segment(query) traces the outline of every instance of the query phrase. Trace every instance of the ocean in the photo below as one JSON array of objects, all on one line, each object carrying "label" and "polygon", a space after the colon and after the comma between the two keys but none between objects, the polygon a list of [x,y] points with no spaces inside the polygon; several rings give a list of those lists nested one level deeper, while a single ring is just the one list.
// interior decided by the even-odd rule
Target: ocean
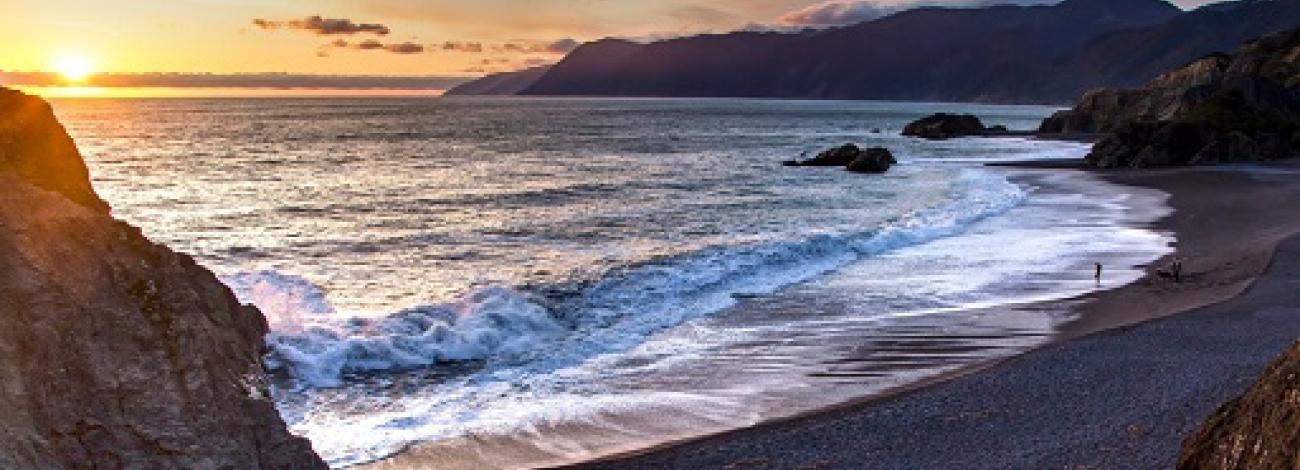
[{"label": "ocean", "polygon": [[[333,466],[344,468],[394,456],[438,462],[439,468],[521,468],[572,462],[759,423],[890,391],[1044,345],[1075,314],[1068,308],[1042,308],[1041,300],[1069,299],[1136,280],[1140,266],[1170,252],[1171,237],[1150,227],[1169,210],[1160,192],[1118,187],[1082,173],[986,167],[985,162],[1083,156],[1086,144],[1013,138],[924,141],[899,136],[904,123],[938,111],[974,113],[989,123],[1030,130],[1053,107],[912,103],[669,99],[381,98],[224,99],[58,99],[54,108],[85,154],[97,188],[119,217],[142,228],[151,239],[192,255],[269,318],[268,361],[281,414]],[[786,168],[778,162],[847,142],[890,148],[902,163],[885,175],[852,174],[836,168]],[[1092,279],[1095,261],[1107,265],[1102,282]]]}]

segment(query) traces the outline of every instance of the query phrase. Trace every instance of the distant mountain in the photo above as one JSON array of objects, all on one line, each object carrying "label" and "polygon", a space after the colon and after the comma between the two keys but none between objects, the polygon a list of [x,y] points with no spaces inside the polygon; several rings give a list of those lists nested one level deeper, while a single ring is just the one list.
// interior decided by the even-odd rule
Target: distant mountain
[{"label": "distant mountain", "polygon": [[642,45],[623,43],[614,48],[609,40],[578,48],[523,93],[538,95],[732,96],[864,99],[911,99],[968,101],[1017,101],[1038,99],[1025,93],[1039,86],[1037,80],[1052,64],[1101,34],[1164,22],[1181,14],[1177,8],[1162,0],[1069,0],[1053,6],[997,6],[975,9],[919,8],[848,27],[793,34],[744,32],[683,38]]},{"label": "distant mountain", "polygon": [[1300,0],[1252,0],[1224,3],[1185,13],[1163,0],[1069,0],[1050,6],[997,6],[973,9],[927,7],[910,10],[852,26],[796,33],[746,32],[695,36],[644,44],[610,38],[582,45],[519,93],[526,95],[741,97],[1064,103],[1093,87],[1140,85],[1163,71],[1214,51],[1229,50],[1246,39],[1300,25]]},{"label": "distant mountain", "polygon": [[1060,67],[1048,82],[1054,85],[1044,95],[1057,96],[1096,87],[1134,87],[1145,83],[1166,71],[1179,67],[1211,53],[1232,51],[1248,40],[1300,26],[1300,0],[1246,0],[1213,4],[1178,16],[1171,20],[1151,27],[1120,31],[1104,35],[1090,42]]},{"label": "distant mountain", "polygon": [[444,96],[495,95],[513,95],[518,94],[531,85],[549,70],[551,66],[547,65],[518,71],[492,74],[454,87],[446,91]]}]

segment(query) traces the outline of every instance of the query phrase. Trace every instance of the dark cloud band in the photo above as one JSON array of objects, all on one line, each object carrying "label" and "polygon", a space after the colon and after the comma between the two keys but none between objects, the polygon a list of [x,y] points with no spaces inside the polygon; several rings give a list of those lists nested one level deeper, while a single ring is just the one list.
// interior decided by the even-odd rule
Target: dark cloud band
[{"label": "dark cloud band", "polygon": [[392,31],[386,26],[381,24],[361,23],[356,23],[349,19],[324,18],[320,16],[312,16],[301,19],[284,21],[278,21],[262,19],[254,19],[253,24],[259,28],[271,30],[278,29],[290,29],[308,31],[320,35],[349,35],[366,33],[380,35],[387,35]]}]

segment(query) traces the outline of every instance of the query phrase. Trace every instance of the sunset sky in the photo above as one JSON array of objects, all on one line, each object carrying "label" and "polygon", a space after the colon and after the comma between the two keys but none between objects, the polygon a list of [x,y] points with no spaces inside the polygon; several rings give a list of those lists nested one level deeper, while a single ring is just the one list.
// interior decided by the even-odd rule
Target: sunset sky
[{"label": "sunset sky", "polygon": [[[556,61],[578,42],[607,37],[651,38],[753,27],[826,26],[830,23],[857,21],[919,3],[958,6],[992,2],[977,0],[836,0],[828,1],[792,0],[344,0],[15,0],[0,3],[0,70],[17,71],[100,72],[209,72],[214,73],[281,72],[314,74],[474,76]],[[1187,9],[1210,0],[1180,0],[1175,3]],[[1018,3],[1044,3],[1036,0],[1011,0]]]}]

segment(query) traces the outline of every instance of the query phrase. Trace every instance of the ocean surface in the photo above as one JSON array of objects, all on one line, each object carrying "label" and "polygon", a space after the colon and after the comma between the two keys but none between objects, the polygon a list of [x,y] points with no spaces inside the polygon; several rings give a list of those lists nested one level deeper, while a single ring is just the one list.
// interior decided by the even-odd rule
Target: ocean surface
[{"label": "ocean surface", "polygon": [[[1033,129],[1053,108],[902,103],[717,100],[331,98],[327,99],[56,99],[55,109],[86,155],[97,187],[119,217],[139,226],[154,240],[194,255],[270,319],[269,362],[282,415],[334,466],[345,467],[394,456],[443,468],[516,468],[570,462],[761,422],[884,392],[1042,345],[1073,315],[1069,308],[1043,308],[1037,301],[1069,298],[1134,281],[1137,267],[1168,252],[1171,238],[1148,227],[1168,211],[1163,193],[1114,186],[1080,173],[988,168],[983,162],[1084,155],[1082,144],[1014,139],[914,140],[898,135],[904,123],[936,111],[969,112],[1014,129]],[[848,142],[891,148],[902,162],[886,175],[859,175],[832,168],[784,168],[778,162]],[[1102,283],[1092,279],[1094,261],[1108,266]]]}]

